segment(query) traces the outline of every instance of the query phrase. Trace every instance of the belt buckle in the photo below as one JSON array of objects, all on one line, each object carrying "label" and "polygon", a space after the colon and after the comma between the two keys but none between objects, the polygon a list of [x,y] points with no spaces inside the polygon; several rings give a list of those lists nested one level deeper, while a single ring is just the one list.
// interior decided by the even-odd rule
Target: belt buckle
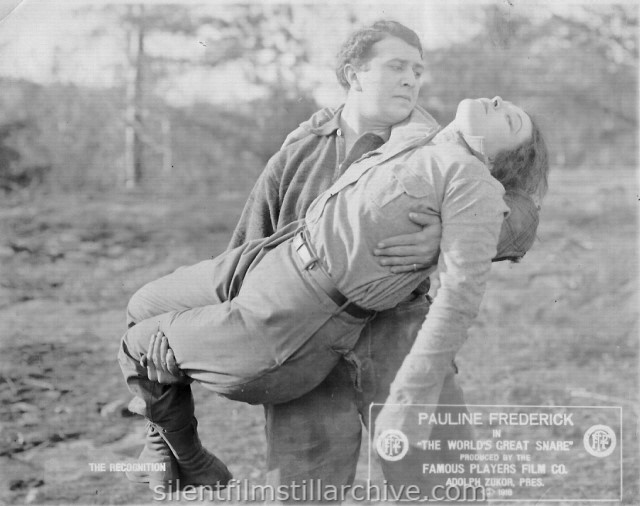
[{"label": "belt buckle", "polygon": [[294,246],[297,252],[304,244],[304,240],[303,233],[304,232],[300,231],[299,232],[295,234],[293,240]]},{"label": "belt buckle", "polygon": [[[297,253],[300,257],[303,262],[302,270],[311,270],[317,262],[317,258],[312,255],[304,237],[304,233],[302,230],[296,237],[298,240],[298,244],[294,245]],[[308,256],[308,260],[305,260],[302,251],[303,247],[306,252],[306,256]]]}]

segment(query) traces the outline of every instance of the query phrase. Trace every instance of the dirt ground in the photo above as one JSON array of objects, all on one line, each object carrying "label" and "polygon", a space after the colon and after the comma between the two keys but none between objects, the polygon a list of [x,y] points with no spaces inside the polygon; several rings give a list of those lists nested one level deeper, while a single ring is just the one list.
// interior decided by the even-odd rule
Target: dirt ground
[{"label": "dirt ground", "polygon": [[[129,295],[142,284],[181,266],[216,254],[224,249],[242,204],[243,195],[233,194],[176,196],[171,194],[149,195],[141,191],[118,195],[59,195],[30,200],[8,199],[0,204],[0,425],[0,504],[152,504],[152,494],[143,486],[128,483],[120,473],[91,471],[89,463],[121,462],[136,457],[142,445],[143,421],[126,410],[129,398],[114,356],[124,329],[124,309]],[[638,444],[638,192],[634,170],[597,172],[574,171],[554,174],[542,218],[538,243],[521,264],[495,265],[480,316],[459,359],[460,378],[468,403],[479,404],[623,405],[624,504],[640,504]],[[197,410],[204,442],[224,459],[236,477],[263,483],[265,455],[262,408],[226,401],[196,387]],[[578,479],[587,491],[597,480],[586,473]],[[357,479],[364,480],[367,455],[365,444]]]}]

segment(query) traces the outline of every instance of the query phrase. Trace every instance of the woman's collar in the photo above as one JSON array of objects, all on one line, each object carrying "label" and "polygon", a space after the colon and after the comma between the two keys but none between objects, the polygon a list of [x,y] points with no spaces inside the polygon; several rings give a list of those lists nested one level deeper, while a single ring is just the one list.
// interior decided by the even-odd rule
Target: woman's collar
[{"label": "woman's collar", "polygon": [[489,160],[485,150],[485,138],[482,136],[473,136],[465,134],[460,130],[454,121],[448,125],[435,137],[434,142],[458,142],[463,141],[470,152],[486,165],[489,166]]}]

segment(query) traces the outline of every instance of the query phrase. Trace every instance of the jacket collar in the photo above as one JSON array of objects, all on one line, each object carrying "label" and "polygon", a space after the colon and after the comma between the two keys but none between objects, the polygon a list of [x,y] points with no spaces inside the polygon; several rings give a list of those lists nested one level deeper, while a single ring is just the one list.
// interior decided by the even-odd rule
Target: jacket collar
[{"label": "jacket collar", "polygon": [[408,118],[392,127],[389,140],[378,148],[363,155],[359,160],[368,158],[372,158],[375,165],[380,164],[402,153],[430,142],[441,129],[439,125],[427,111],[420,107],[416,107]]},{"label": "jacket collar", "polygon": [[311,127],[310,130],[313,133],[320,136],[327,136],[332,134],[337,131],[340,127],[340,117],[345,104],[343,104],[336,109],[330,117],[328,114],[324,118],[320,118],[319,121],[323,121],[326,117],[326,120],[320,124],[316,126]]},{"label": "jacket collar", "polygon": [[440,126],[432,116],[422,107],[416,106],[408,118],[392,127],[389,140],[380,149],[380,151],[391,152],[398,152],[415,145],[426,142],[436,134],[440,130]]},{"label": "jacket collar", "polygon": [[[385,146],[389,145],[398,146],[416,142],[416,140],[424,140],[424,137],[432,135],[439,130],[439,126],[435,119],[422,107],[416,106],[408,117],[403,121],[392,126],[390,136]],[[318,121],[326,120],[319,125],[311,127],[310,131],[318,135],[325,136],[330,135],[337,131],[340,127],[340,116],[345,104],[343,104],[334,111],[333,115],[322,118]]]},{"label": "jacket collar", "polygon": [[480,136],[473,136],[467,135],[461,132],[454,121],[441,130],[434,139],[434,143],[455,142],[464,146],[472,154],[487,166],[489,166],[489,160],[485,152],[484,137]]}]

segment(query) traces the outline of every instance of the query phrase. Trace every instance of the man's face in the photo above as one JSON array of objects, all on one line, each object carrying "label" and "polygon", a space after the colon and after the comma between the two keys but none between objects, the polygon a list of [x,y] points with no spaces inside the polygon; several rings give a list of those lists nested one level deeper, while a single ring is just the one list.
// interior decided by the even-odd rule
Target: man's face
[{"label": "man's face", "polygon": [[390,126],[407,118],[416,104],[421,83],[421,77],[424,71],[424,65],[418,49],[399,38],[389,36],[373,45],[371,49],[372,56],[369,62],[355,72],[357,80],[352,86],[353,97],[357,100],[359,112],[370,121],[377,123],[383,126]]}]

